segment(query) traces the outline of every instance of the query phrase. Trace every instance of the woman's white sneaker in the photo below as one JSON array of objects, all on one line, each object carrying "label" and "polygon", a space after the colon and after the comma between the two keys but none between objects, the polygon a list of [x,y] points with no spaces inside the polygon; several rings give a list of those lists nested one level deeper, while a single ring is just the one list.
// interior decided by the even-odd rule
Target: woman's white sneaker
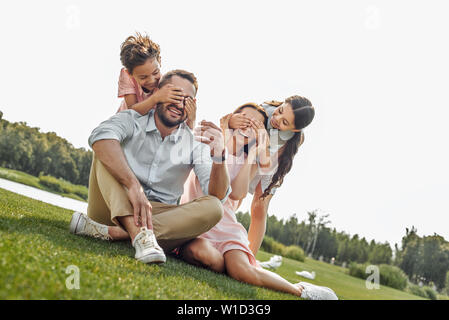
[{"label": "woman's white sneaker", "polygon": [[319,286],[306,282],[300,282],[295,285],[299,285],[303,287],[301,298],[307,299],[310,300],[338,300],[338,298],[333,290],[329,288],[321,286]]},{"label": "woman's white sneaker", "polygon": [[109,235],[108,230],[108,226],[100,224],[94,221],[84,214],[79,212],[74,212],[70,224],[70,232],[74,234],[88,236],[105,240],[113,240]]},{"label": "woman's white sneaker", "polygon": [[156,240],[155,236],[152,230],[147,229],[146,227],[142,227],[140,231],[135,238],[132,244],[136,251],[135,258],[140,261],[144,263],[166,263],[166,257],[162,248],[158,244]]}]

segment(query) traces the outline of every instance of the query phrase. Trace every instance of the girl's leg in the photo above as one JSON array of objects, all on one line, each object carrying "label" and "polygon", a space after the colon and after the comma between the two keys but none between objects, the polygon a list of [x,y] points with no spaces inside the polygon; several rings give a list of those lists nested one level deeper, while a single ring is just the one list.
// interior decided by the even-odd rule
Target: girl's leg
[{"label": "girl's leg", "polygon": [[219,273],[224,273],[225,269],[224,259],[222,254],[215,248],[211,244],[207,239],[197,238],[182,246],[180,253],[182,259],[191,264],[202,267],[205,267]]},{"label": "girl's leg", "polygon": [[254,285],[292,294],[300,297],[302,292],[302,287],[289,282],[277,274],[261,268],[258,268],[250,264],[247,254],[243,251],[239,250],[230,250],[224,254],[225,267],[229,276],[239,281]]}]

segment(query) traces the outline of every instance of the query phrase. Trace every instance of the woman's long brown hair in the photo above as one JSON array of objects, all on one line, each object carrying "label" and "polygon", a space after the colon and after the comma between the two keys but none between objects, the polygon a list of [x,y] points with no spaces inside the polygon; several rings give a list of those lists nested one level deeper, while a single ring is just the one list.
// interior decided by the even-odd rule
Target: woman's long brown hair
[{"label": "woman's long brown hair", "polygon": [[[278,157],[278,167],[276,172],[273,176],[269,185],[260,198],[262,199],[266,198],[274,187],[280,187],[287,173],[292,169],[293,159],[304,140],[304,132],[301,130],[313,121],[314,113],[314,109],[310,101],[306,98],[298,96],[293,96],[286,99],[285,102],[291,105],[295,116],[295,123],[296,129],[300,129],[301,131],[295,133],[293,137],[287,141],[285,145],[279,150],[280,154]],[[276,107],[280,106],[284,102],[274,101],[265,102],[265,103]]]}]

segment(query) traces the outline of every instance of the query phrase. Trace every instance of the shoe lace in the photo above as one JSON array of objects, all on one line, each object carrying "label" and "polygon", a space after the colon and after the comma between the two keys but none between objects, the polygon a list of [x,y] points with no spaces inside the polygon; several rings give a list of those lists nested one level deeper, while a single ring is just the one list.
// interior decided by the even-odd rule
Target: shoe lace
[{"label": "shoe lace", "polygon": [[304,288],[302,297],[307,299],[314,300],[318,300],[329,299],[336,294],[331,289],[324,287],[322,287],[308,284],[300,283],[300,285]]},{"label": "shoe lace", "polygon": [[104,234],[104,232],[98,228],[98,226],[93,223],[89,221],[86,221],[85,230],[86,232],[95,238],[97,238],[105,240],[109,240],[113,239],[107,234]]},{"label": "shoe lace", "polygon": [[152,232],[148,229],[146,227],[142,227],[141,230],[141,232],[143,232],[142,240],[141,238],[140,243],[143,249],[153,248],[156,247],[154,236]]}]

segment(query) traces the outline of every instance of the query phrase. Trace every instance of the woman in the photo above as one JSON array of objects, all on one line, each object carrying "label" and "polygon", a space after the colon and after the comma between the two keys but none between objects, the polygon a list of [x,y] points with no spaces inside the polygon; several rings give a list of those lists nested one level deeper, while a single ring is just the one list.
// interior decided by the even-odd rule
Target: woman
[{"label": "woman", "polygon": [[[296,95],[288,98],[283,102],[274,101],[266,102],[261,105],[268,115],[267,128],[270,135],[270,153],[272,157],[272,162],[270,170],[265,170],[259,166],[258,172],[250,184],[249,191],[253,196],[251,207],[251,222],[248,233],[250,243],[250,247],[253,253],[257,254],[264,237],[266,229],[266,221],[269,204],[277,188],[281,186],[285,176],[292,168],[293,159],[304,140],[304,136],[303,129],[311,123],[315,114],[315,110],[311,103],[307,98]],[[230,129],[247,129],[250,123],[244,115],[238,113],[231,116],[229,122]]]},{"label": "woman", "polygon": [[[222,220],[210,230],[182,247],[179,254],[183,259],[192,264],[209,268],[217,272],[225,272],[234,279],[250,284],[288,293],[301,297],[311,299],[338,299],[331,289],[317,286],[304,282],[293,284],[284,279],[277,274],[259,267],[249,244],[247,232],[241,224],[237,222],[235,212],[248,191],[250,183],[258,170],[259,165],[264,166],[268,147],[268,136],[265,127],[269,118],[264,109],[256,104],[250,103],[240,107],[233,113],[241,115],[249,121],[248,125],[243,129],[238,129],[233,131],[226,144],[228,155],[227,165],[231,180],[232,191],[223,206],[224,212]],[[185,186],[185,190],[181,203],[190,201],[203,195],[197,179],[192,173]],[[228,122],[231,117],[230,115],[222,119],[222,130],[229,133]],[[259,158],[260,164],[255,160]]]}]

